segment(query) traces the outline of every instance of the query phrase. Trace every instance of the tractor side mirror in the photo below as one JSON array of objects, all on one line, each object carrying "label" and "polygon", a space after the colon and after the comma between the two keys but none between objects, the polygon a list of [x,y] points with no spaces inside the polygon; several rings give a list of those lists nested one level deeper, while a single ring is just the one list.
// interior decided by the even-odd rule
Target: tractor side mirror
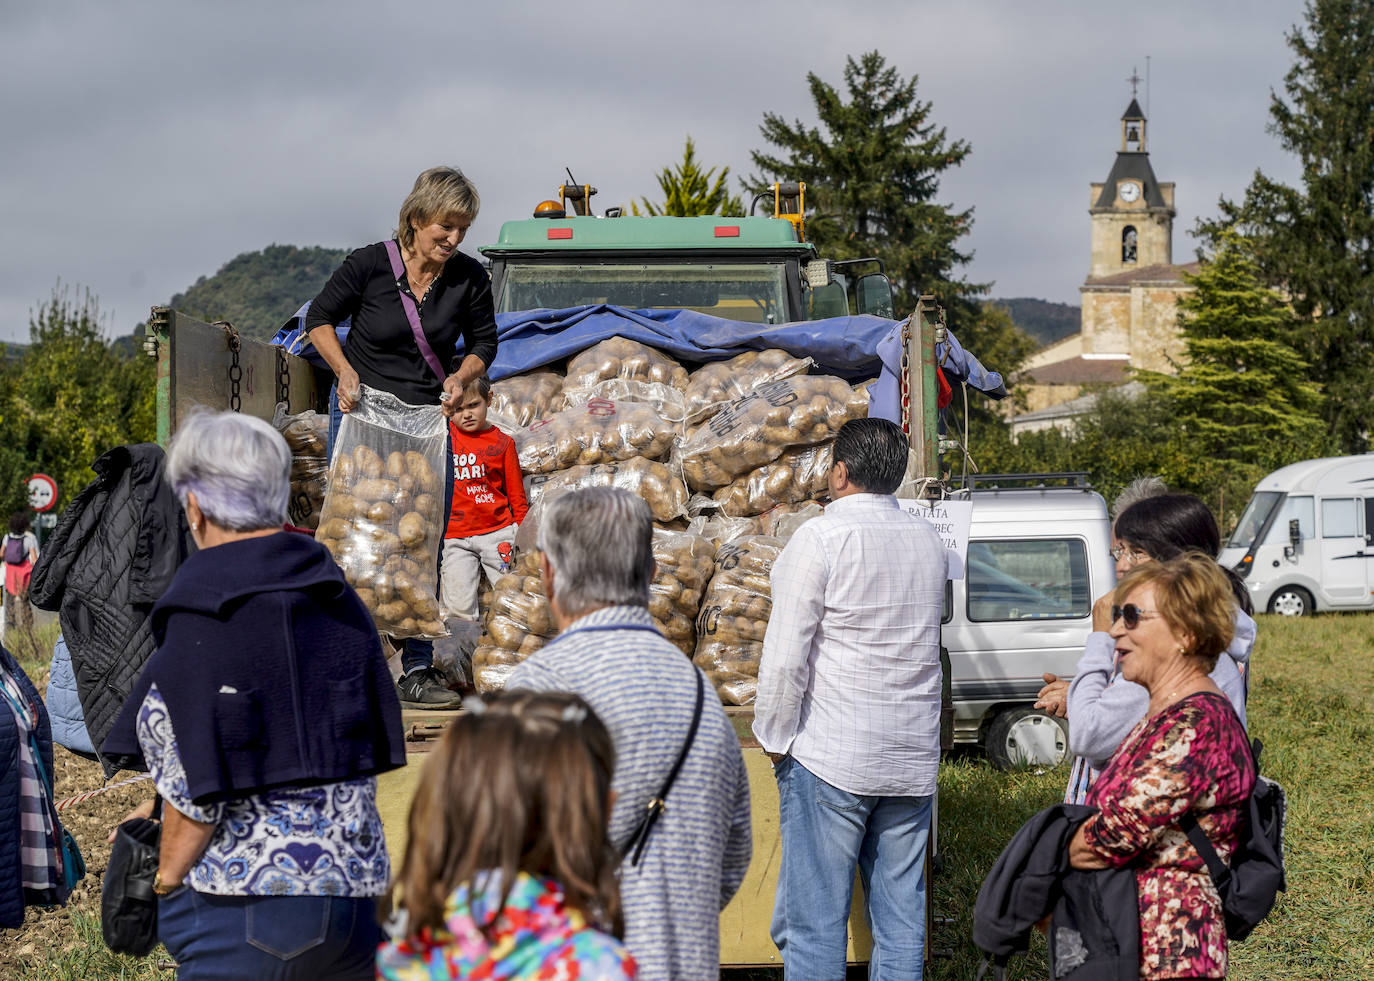
[{"label": "tractor side mirror", "polygon": [[858,313],[869,314],[887,319],[894,319],[894,304],[891,283],[887,276],[881,273],[872,273],[861,276],[856,285]]}]

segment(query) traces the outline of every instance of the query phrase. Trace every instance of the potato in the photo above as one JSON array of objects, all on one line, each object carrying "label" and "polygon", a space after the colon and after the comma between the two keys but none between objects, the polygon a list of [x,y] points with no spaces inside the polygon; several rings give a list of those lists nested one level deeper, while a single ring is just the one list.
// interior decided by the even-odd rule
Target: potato
[{"label": "potato", "polygon": [[809,359],[794,358],[778,348],[745,353],[731,359],[706,365],[691,375],[685,394],[686,419],[689,424],[696,424],[711,416],[728,402],[742,396],[759,385],[806,372],[811,363]]},{"label": "potato", "polygon": [[425,541],[427,534],[427,524],[424,518],[417,512],[411,511],[402,516],[398,525],[398,532],[401,543],[408,547],[418,545]]},{"label": "potato", "polygon": [[405,602],[400,600],[395,600],[389,603],[379,604],[375,611],[377,618],[382,621],[397,622],[404,618],[409,608]]},{"label": "potato", "polygon": [[319,530],[323,537],[336,541],[345,539],[353,533],[353,525],[342,518],[335,517],[327,520]]},{"label": "potato", "polygon": [[353,493],[356,498],[370,502],[392,502],[398,491],[398,484],[394,481],[376,478],[362,478],[353,486]]},{"label": "potato", "polygon": [[364,478],[376,478],[381,476],[384,470],[384,463],[381,457],[369,447],[360,444],[354,448],[353,456],[358,468],[359,474]]},{"label": "potato", "polygon": [[680,390],[685,389],[688,381],[687,372],[671,357],[635,341],[619,337],[611,337],[569,359],[567,377],[564,382],[564,390],[586,388],[605,380],[621,378],[630,380],[665,384]]},{"label": "potato", "polygon": [[764,536],[751,536],[737,539],[720,547],[715,554],[715,571],[706,590],[696,623],[697,639],[694,662],[711,676],[721,700],[729,704],[749,704],[755,696],[758,660],[771,609],[771,593],[768,575],[784,544],[782,539]]},{"label": "potato", "polygon": [[489,415],[506,422],[513,428],[524,428],[561,410],[564,406],[562,377],[552,372],[539,371],[505,379],[493,384]]},{"label": "potato", "polygon": [[687,514],[688,491],[684,482],[667,465],[638,457],[633,457],[622,462],[577,466],[550,474],[534,474],[528,480],[527,495],[532,506],[571,490],[597,486],[610,486],[622,488],[643,497],[650,507],[651,513],[655,521],[668,521]]},{"label": "potato", "polygon": [[378,501],[367,508],[365,515],[368,520],[380,525],[392,524],[396,517],[396,508],[390,502]]},{"label": "potato", "polygon": [[387,477],[394,480],[399,478],[407,473],[407,463],[404,454],[399,451],[393,451],[387,456],[385,468]]},{"label": "potato", "polygon": [[714,492],[713,497],[725,515],[736,517],[744,517],[766,512],[780,504],[788,504],[825,497],[829,494],[828,475],[831,463],[831,443],[785,451],[779,458],[739,478]]},{"label": "potato", "polygon": [[664,457],[671,448],[678,429],[677,425],[663,419],[651,406],[640,403],[593,399],[585,404],[567,409],[514,435],[521,467],[526,475],[550,473],[576,466],[612,463],[637,456],[652,460]]}]

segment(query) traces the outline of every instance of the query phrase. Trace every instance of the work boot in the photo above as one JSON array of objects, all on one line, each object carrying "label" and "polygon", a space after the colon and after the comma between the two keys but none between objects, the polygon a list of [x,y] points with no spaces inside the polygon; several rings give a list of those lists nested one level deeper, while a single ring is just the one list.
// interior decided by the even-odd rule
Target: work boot
[{"label": "work boot", "polygon": [[402,705],[407,708],[424,709],[454,709],[461,705],[462,695],[447,688],[439,671],[431,666],[407,672],[397,682],[397,690]]}]

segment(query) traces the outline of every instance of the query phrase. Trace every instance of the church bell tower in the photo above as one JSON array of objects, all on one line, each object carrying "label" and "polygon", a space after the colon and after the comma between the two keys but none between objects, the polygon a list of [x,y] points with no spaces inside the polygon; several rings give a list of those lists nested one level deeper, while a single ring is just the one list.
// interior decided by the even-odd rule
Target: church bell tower
[{"label": "church bell tower", "polygon": [[1091,256],[1090,279],[1130,272],[1151,266],[1172,264],[1172,223],[1176,213],[1174,203],[1174,183],[1158,183],[1151,166],[1147,146],[1147,120],[1135,96],[1135,86],[1140,78],[1132,75],[1132,100],[1121,118],[1121,144],[1110,173],[1104,182],[1090,184]]}]

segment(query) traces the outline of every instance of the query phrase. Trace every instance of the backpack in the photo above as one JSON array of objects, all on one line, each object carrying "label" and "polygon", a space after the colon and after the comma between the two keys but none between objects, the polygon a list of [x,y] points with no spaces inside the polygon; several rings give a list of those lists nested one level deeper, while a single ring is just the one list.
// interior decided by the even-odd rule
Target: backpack
[{"label": "backpack", "polygon": [[26,550],[24,546],[24,536],[15,536],[7,534],[5,540],[4,563],[15,566],[22,565],[26,556]]},{"label": "backpack", "polygon": [[1257,780],[1248,802],[1248,817],[1243,824],[1239,842],[1228,867],[1221,859],[1191,812],[1179,821],[1194,847],[1205,862],[1222,902],[1228,939],[1243,941],[1271,910],[1280,891],[1286,891],[1283,850],[1286,798],[1281,784],[1260,775],[1258,763],[1263,744],[1256,738],[1251,747]]}]

